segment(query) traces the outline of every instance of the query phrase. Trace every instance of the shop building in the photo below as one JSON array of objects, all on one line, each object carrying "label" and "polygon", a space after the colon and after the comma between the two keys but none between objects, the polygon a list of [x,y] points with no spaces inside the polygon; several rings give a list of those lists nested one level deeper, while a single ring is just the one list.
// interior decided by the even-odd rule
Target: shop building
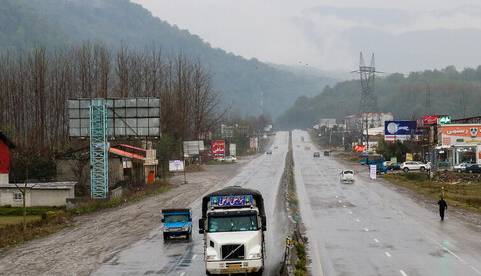
[{"label": "shop building", "polygon": [[481,124],[451,124],[447,125],[438,125],[438,144],[437,148],[438,152],[438,160],[442,162],[449,162],[449,165],[456,165],[464,162],[481,164]]}]

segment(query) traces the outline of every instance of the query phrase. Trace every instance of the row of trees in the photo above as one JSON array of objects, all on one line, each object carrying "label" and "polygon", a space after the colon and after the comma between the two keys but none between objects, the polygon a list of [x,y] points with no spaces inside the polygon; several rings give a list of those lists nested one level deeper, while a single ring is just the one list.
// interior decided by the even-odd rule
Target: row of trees
[{"label": "row of trees", "polygon": [[122,97],[159,97],[161,101],[161,132],[177,140],[198,138],[213,128],[220,117],[218,97],[212,87],[209,73],[198,60],[192,59],[181,54],[174,56],[163,55],[161,50],[155,49],[142,51],[132,50],[125,46],[113,50],[102,45],[86,43],[81,46],[49,51],[44,48],[37,48],[27,51],[17,52],[11,51],[0,53],[0,127],[17,145],[17,152],[50,156],[66,151],[71,145],[68,135],[68,117],[66,105],[69,98]]}]

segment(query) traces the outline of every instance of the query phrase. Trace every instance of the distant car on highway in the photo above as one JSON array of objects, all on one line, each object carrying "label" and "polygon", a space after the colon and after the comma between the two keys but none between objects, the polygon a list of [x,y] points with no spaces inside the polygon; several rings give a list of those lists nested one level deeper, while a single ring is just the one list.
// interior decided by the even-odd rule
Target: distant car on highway
[{"label": "distant car on highway", "polygon": [[232,163],[237,161],[237,158],[233,156],[229,156],[225,157],[223,161],[225,162]]},{"label": "distant car on highway", "polygon": [[330,151],[324,151],[323,155],[326,156],[330,156]]},{"label": "distant car on highway", "polygon": [[465,170],[466,172],[473,173],[481,173],[481,167],[477,164],[472,164],[472,165],[467,167]]},{"label": "distant car on highway", "polygon": [[343,170],[340,174],[340,181],[343,183],[353,183],[354,181],[354,171],[352,170]]},{"label": "distant car on highway", "polygon": [[314,158],[319,158],[320,157],[320,153],[318,152],[314,152],[313,155]]},{"label": "distant car on highway", "polygon": [[271,155],[272,154],[272,150],[270,150],[266,151],[267,156],[268,155]]},{"label": "distant car on highway", "polygon": [[431,168],[431,166],[429,162],[428,163],[424,163],[419,161],[405,161],[407,162],[403,162],[400,167],[404,172],[408,172],[414,170],[424,171],[432,169]]}]

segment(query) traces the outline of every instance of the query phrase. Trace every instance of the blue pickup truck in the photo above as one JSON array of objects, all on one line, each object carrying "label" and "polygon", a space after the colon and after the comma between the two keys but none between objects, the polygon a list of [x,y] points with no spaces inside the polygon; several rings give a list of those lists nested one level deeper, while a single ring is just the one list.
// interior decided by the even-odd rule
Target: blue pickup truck
[{"label": "blue pickup truck", "polygon": [[190,209],[162,209],[163,236],[164,240],[168,239],[172,237],[183,236],[187,239],[190,239],[192,231],[192,218]]}]

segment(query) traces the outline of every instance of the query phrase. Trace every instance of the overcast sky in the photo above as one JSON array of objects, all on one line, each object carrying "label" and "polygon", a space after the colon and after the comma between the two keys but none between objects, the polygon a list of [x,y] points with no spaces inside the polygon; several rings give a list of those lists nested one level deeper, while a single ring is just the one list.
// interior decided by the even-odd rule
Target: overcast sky
[{"label": "overcast sky", "polygon": [[262,61],[284,64],[308,64],[324,70],[349,71],[358,66],[360,49],[368,56],[373,50],[376,54],[376,64],[380,70],[391,72],[402,72],[454,65],[460,69],[481,64],[481,54],[479,50],[481,39],[481,1],[475,0],[300,0],[132,0],[148,9],[156,16],[200,36],[212,45],[248,58],[255,57]]}]

